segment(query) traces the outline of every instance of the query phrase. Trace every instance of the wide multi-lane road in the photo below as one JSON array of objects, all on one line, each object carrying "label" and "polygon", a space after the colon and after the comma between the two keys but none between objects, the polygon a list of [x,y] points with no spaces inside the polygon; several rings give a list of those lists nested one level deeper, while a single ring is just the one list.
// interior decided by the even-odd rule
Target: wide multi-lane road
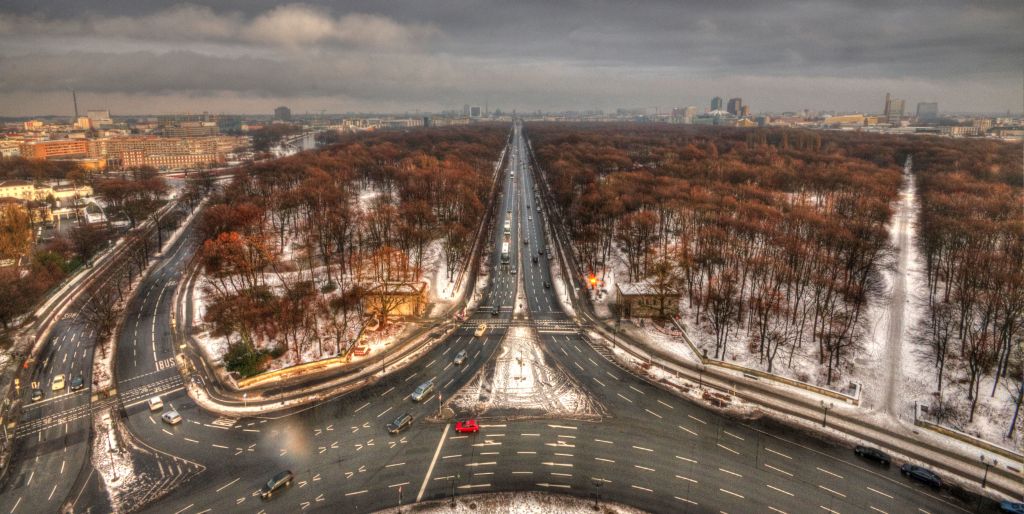
[{"label": "wide multi-lane road", "polygon": [[[217,512],[364,512],[457,494],[517,490],[544,490],[590,497],[597,494],[655,512],[892,512],[966,512],[957,501],[902,479],[896,468],[885,469],[857,460],[849,449],[822,443],[786,427],[727,419],[623,371],[607,357],[609,350],[563,312],[551,284],[544,216],[535,196],[534,175],[519,124],[515,125],[500,201],[502,206],[494,224],[485,296],[473,317],[413,363],[371,385],[309,407],[259,417],[237,418],[212,415],[196,407],[182,389],[181,379],[168,361],[174,353],[169,324],[173,292],[190,248],[187,237],[144,282],[128,310],[118,347],[117,372],[127,426],[140,442],[136,464],[140,475],[130,494],[129,504],[148,503],[148,511],[182,513]],[[561,376],[596,407],[589,416],[544,415],[535,409],[485,411],[478,434],[455,434],[444,402],[487,371],[502,354],[503,339],[511,332],[528,339],[542,351],[538,364]],[[294,485],[266,502],[255,491],[271,476],[285,468],[295,473]],[[182,424],[166,425],[143,402],[155,393],[184,416]],[[417,418],[410,428],[399,435],[388,435],[385,424],[406,411]],[[419,383],[433,379],[438,391],[421,403],[409,398]],[[11,488],[2,497],[5,511],[25,489]],[[12,510],[19,512],[53,512],[24,502]],[[451,359],[462,349],[470,357],[458,366]],[[473,335],[480,322],[489,325],[482,337]],[[508,241],[508,264],[503,264],[502,247]],[[91,506],[80,501],[77,512]],[[508,234],[503,223],[510,213]]]}]

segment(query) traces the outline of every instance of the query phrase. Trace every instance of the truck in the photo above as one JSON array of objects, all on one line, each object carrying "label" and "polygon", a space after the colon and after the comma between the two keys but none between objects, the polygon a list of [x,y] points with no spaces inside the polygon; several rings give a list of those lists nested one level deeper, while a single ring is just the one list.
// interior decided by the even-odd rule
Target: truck
[{"label": "truck", "polygon": [[502,264],[508,264],[510,261],[510,243],[506,241],[502,243],[501,260]]}]

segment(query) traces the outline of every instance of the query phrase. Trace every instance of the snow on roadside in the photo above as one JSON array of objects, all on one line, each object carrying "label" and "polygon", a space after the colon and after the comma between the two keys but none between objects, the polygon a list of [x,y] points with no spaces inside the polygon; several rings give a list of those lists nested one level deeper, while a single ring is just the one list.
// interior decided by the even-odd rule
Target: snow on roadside
[{"label": "snow on roadside", "polygon": [[130,492],[131,486],[137,479],[130,449],[122,448],[119,441],[115,423],[109,410],[98,416],[93,416],[92,465],[99,474],[111,499],[111,504],[117,513],[121,495]]},{"label": "snow on roadside", "polygon": [[576,317],[575,310],[568,298],[568,294],[566,286],[564,282],[559,260],[554,253],[551,258],[547,260],[550,266],[550,272],[552,279],[552,285],[556,296],[564,312],[571,317]]},{"label": "snow on roadside", "polygon": [[[450,507],[450,500],[440,500],[420,503],[411,508],[413,512],[425,514],[476,514],[482,512],[490,514],[594,514],[594,501],[572,496],[535,492],[518,492],[514,493],[500,493],[457,496],[455,508]],[[604,514],[641,514],[645,511],[617,503],[600,501],[600,512]],[[377,512],[381,514],[396,512],[397,509],[386,509]],[[406,497],[411,499],[415,497],[414,491],[410,490]],[[407,505],[403,512],[410,511]]]}]

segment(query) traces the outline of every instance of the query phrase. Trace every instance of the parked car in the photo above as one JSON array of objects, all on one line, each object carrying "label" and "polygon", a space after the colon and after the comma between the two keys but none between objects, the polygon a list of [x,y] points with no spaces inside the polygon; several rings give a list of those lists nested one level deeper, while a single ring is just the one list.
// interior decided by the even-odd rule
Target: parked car
[{"label": "parked car", "polygon": [[160,396],[155,396],[148,399],[149,411],[158,411],[163,409],[163,404],[162,400]]},{"label": "parked car", "polygon": [[34,402],[40,401],[44,398],[44,394],[42,390],[38,388],[33,388],[32,391],[31,396],[31,400]]},{"label": "parked car", "polygon": [[70,384],[70,390],[75,391],[80,390],[84,388],[84,378],[80,375],[72,378]]},{"label": "parked car", "polygon": [[419,385],[414,391],[411,395],[411,399],[415,402],[419,402],[429,397],[435,388],[434,380],[431,379]]},{"label": "parked car", "polygon": [[1000,504],[1000,508],[1002,512],[1014,514],[1024,514],[1024,503],[1020,502],[1014,502],[1007,500],[1003,500]]},{"label": "parked car", "polygon": [[470,420],[460,421],[456,422],[455,431],[459,433],[475,433],[479,431],[479,427],[475,419],[468,419]]},{"label": "parked car", "polygon": [[461,365],[465,362],[468,357],[468,353],[464,350],[460,350],[454,357],[453,362],[456,365]]},{"label": "parked car", "polygon": [[474,333],[475,337],[480,337],[484,335],[486,332],[487,328],[488,328],[486,323],[480,323]]},{"label": "parked car", "polygon": [[409,412],[395,418],[392,422],[388,423],[386,427],[389,433],[393,434],[397,434],[410,426],[414,419]]},{"label": "parked car", "polygon": [[178,412],[174,410],[168,410],[161,415],[161,420],[166,423],[171,425],[175,425],[181,422],[182,418]]},{"label": "parked car", "polygon": [[51,386],[52,391],[59,391],[65,388],[65,374],[59,374],[54,377],[52,384],[52,388]]},{"label": "parked car", "polygon": [[901,472],[903,475],[937,489],[942,486],[942,482],[940,478],[937,474],[926,468],[907,463],[901,466]]},{"label": "parked car", "polygon": [[889,466],[891,463],[891,457],[886,453],[876,448],[859,445],[854,448],[854,454],[866,459],[874,461],[885,466]]},{"label": "parked car", "polygon": [[282,488],[290,486],[294,478],[293,473],[289,470],[285,470],[277,474],[261,487],[260,492],[261,499],[270,499],[275,492]]}]

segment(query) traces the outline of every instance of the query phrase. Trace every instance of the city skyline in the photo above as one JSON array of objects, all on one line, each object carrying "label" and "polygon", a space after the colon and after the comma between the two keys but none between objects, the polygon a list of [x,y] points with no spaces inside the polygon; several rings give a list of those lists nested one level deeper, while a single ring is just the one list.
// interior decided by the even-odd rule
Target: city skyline
[{"label": "city skyline", "polygon": [[887,91],[909,103],[938,102],[946,112],[1021,112],[1022,104],[1019,52],[1024,40],[1015,26],[1024,10],[1017,2],[962,6],[957,3],[932,3],[926,10],[910,4],[760,3],[752,7],[730,4],[652,3],[639,10],[610,3],[589,4],[585,9],[537,4],[466,9],[449,2],[377,4],[357,1],[336,7],[314,3],[274,5],[267,2],[207,2],[169,5],[152,2],[74,3],[54,0],[39,2],[15,2],[0,9],[0,116],[72,115],[71,89],[78,90],[80,107],[129,114],[171,112],[264,113],[285,104],[297,112],[386,112],[455,110],[468,103],[525,111],[706,106],[712,96],[741,97],[759,113],[811,109],[844,112],[879,112],[879,98]]}]

